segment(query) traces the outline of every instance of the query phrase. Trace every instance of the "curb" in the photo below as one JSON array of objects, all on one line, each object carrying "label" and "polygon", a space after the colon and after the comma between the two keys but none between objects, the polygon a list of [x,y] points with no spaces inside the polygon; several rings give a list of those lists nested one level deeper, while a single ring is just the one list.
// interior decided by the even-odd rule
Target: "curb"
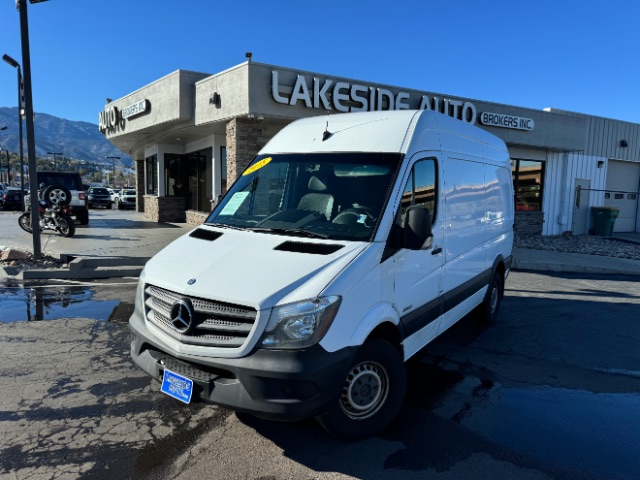
[{"label": "curb", "polygon": [[150,257],[78,257],[70,255],[61,255],[61,261],[68,263],[68,267],[60,269],[28,269],[22,270],[15,267],[0,267],[0,279],[8,279],[17,281],[24,280],[49,279],[99,279],[121,277],[138,277]]},{"label": "curb", "polygon": [[519,261],[514,258],[511,269],[515,271],[553,272],[558,273],[584,273],[602,275],[617,275],[640,276],[640,272],[633,272],[625,270],[615,269],[610,269],[599,267],[592,267],[580,265],[573,265],[553,263],[541,261]]}]

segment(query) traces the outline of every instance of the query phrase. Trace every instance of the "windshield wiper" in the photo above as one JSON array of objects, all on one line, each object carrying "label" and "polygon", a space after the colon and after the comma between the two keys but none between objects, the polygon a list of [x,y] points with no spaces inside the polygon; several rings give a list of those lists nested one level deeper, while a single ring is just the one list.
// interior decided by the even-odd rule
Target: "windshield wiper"
[{"label": "windshield wiper", "polygon": [[262,233],[273,233],[283,235],[288,235],[304,237],[313,238],[319,238],[326,239],[330,238],[330,235],[308,231],[307,230],[297,229],[270,228],[259,227],[248,228],[251,231]]}]

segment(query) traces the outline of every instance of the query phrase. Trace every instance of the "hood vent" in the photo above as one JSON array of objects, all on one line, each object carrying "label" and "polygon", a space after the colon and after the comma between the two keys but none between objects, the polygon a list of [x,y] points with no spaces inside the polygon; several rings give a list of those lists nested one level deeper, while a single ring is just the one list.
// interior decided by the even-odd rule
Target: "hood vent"
[{"label": "hood vent", "polygon": [[275,250],[303,253],[322,255],[329,255],[343,248],[343,245],[333,244],[321,244],[302,242],[287,241],[275,247]]},{"label": "hood vent", "polygon": [[220,237],[222,233],[201,228],[198,228],[190,233],[189,236],[195,238],[209,241],[213,241]]}]

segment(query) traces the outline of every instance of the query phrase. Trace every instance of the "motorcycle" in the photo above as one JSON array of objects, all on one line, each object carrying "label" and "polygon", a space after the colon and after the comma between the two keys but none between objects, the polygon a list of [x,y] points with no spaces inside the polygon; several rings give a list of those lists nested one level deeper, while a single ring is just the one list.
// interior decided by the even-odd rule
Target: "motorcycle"
[{"label": "motorcycle", "polygon": [[[72,237],[75,233],[75,224],[71,216],[71,207],[68,205],[71,199],[71,195],[68,189],[61,185],[52,185],[45,188],[41,184],[41,188],[38,192],[38,209],[40,220],[40,226],[41,230],[53,230],[59,233],[65,237]],[[25,198],[26,211],[19,216],[18,221],[21,228],[27,232],[32,233],[30,201],[29,194]]]}]

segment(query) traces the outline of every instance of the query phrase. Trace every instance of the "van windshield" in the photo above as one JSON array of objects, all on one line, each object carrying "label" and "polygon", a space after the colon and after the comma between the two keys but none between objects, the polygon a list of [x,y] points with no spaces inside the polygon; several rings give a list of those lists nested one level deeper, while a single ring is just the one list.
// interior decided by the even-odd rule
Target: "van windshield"
[{"label": "van windshield", "polygon": [[257,157],[242,174],[208,218],[206,223],[222,227],[247,229],[252,231],[310,237],[350,240],[370,241],[378,223],[402,157],[399,153],[325,153],[321,154],[297,154],[263,155]]}]

